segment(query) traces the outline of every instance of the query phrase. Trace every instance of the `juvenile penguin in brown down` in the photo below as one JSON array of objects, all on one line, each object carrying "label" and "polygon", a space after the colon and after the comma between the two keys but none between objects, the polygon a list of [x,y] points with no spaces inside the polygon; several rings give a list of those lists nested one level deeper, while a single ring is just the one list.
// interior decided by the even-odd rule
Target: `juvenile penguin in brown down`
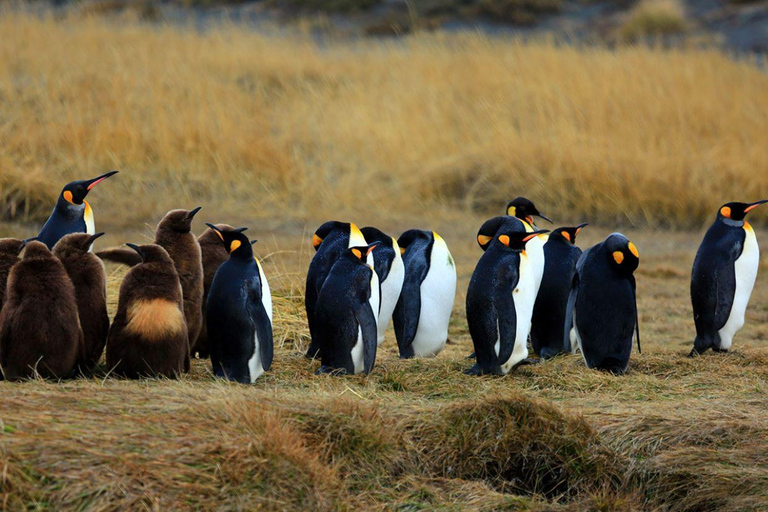
[{"label": "juvenile penguin in brown down", "polygon": [[[170,210],[157,226],[155,237],[155,244],[159,245],[167,251],[174,263],[182,286],[184,303],[184,313],[188,328],[190,348],[194,346],[201,328],[203,319],[203,269],[200,245],[191,230],[191,224],[195,215],[200,211],[201,207],[190,210]],[[126,249],[120,248],[115,248],[96,253],[103,259],[131,265],[138,264],[139,260]]]},{"label": "juvenile penguin in brown down", "polygon": [[4,302],[7,280],[11,269],[20,259],[19,255],[26,243],[25,241],[12,238],[0,239],[0,311]]},{"label": "juvenile penguin in brown down", "polygon": [[99,233],[92,235],[85,233],[67,234],[57,242],[52,253],[62,262],[70,279],[74,286],[80,322],[84,337],[85,358],[84,367],[89,369],[97,364],[103,353],[109,328],[109,318],[107,310],[107,298],[106,275],[103,263],[97,256],[89,252],[95,240],[105,233]]},{"label": "juvenile penguin in brown down", "polygon": [[138,246],[133,244],[126,244],[141,257],[142,262],[127,273],[120,287],[117,313],[108,334],[106,357],[108,366],[116,373],[131,378],[138,378],[142,376],[158,376],[175,377],[184,372],[189,371],[190,363],[187,327],[183,311],[183,300],[180,282],[173,261],[165,249],[155,244]]},{"label": "juvenile penguin in brown down", "polygon": [[[191,354],[193,355],[197,353],[201,358],[205,358],[209,356],[209,350],[206,320],[205,319],[206,303],[213,279],[217,271],[221,264],[228,260],[229,254],[219,235],[212,229],[208,227],[198,238],[202,255],[203,273],[204,277],[203,306],[202,310],[203,316],[202,326],[196,342],[192,345]],[[236,228],[226,224],[218,224],[214,226],[221,231],[231,231]]]},{"label": "juvenile penguin in brown down", "polygon": [[6,300],[0,318],[0,365],[6,380],[17,380],[33,377],[36,373],[45,378],[65,378],[72,374],[76,364],[84,355],[83,335],[80,327],[74,287],[63,265],[42,242],[32,241],[27,244],[22,260],[12,268],[8,278]]}]

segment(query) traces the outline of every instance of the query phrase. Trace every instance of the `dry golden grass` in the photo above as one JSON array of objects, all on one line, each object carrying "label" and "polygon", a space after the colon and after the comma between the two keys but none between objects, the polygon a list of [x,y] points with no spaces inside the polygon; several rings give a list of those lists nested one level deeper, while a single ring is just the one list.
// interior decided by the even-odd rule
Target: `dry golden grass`
[{"label": "dry golden grass", "polygon": [[641,0],[630,12],[620,31],[622,38],[628,41],[636,41],[642,38],[675,35],[685,32],[687,28],[685,10],[683,6],[679,0]]}]

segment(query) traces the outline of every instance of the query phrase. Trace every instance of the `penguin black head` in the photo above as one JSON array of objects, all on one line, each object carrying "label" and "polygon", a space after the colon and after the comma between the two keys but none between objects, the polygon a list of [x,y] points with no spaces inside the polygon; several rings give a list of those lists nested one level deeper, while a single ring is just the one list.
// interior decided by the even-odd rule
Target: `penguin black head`
[{"label": "penguin black head", "polygon": [[367,261],[368,257],[374,249],[378,244],[378,242],[371,244],[367,246],[358,246],[349,248],[344,254],[347,258],[354,260],[352,261],[358,262],[364,265],[368,265]]},{"label": "penguin black head", "polygon": [[64,186],[60,196],[59,201],[64,201],[64,205],[70,205],[79,206],[83,204],[87,195],[91,189],[101,182],[118,173],[118,171],[111,171],[90,180],[84,180],[71,182]]},{"label": "penguin black head", "polygon": [[158,229],[169,229],[181,233],[189,233],[191,230],[191,223],[196,214],[200,211],[202,207],[197,207],[192,210],[184,210],[182,209],[172,210],[167,213],[158,226]]},{"label": "penguin black head", "polygon": [[336,221],[330,221],[323,224],[317,229],[313,235],[312,242],[314,249],[317,251],[325,238],[333,231],[341,231],[347,233],[352,237],[354,235],[358,235],[361,240],[365,238],[356,224],[352,223],[347,223]]},{"label": "penguin black head", "polygon": [[36,240],[32,240],[26,244],[23,257],[23,261],[34,260],[49,259],[53,257],[51,252],[46,245]]},{"label": "penguin black head", "polygon": [[588,223],[583,223],[575,227],[564,227],[558,228],[552,231],[550,238],[551,239],[558,237],[568,242],[573,245],[575,245],[576,238],[579,233],[582,229],[588,225]]},{"label": "penguin black head", "polygon": [[60,256],[77,253],[85,253],[89,252],[95,240],[106,234],[101,232],[93,235],[85,233],[72,233],[61,238],[54,247],[53,252]]},{"label": "penguin black head", "polygon": [[755,208],[763,204],[768,203],[768,200],[763,200],[752,203],[733,202],[722,205],[718,212],[718,218],[724,218],[736,221],[743,221],[748,213]]},{"label": "penguin black head", "polygon": [[401,234],[401,235],[397,240],[401,253],[404,254],[409,246],[419,239],[429,242],[436,233],[428,231],[416,229],[410,229]]},{"label": "penguin black head", "polygon": [[143,263],[151,263],[158,262],[173,265],[173,261],[170,256],[164,248],[156,244],[137,245],[130,243],[125,244],[138,253],[141,258]]},{"label": "penguin black head", "polygon": [[604,245],[608,254],[609,260],[622,274],[631,275],[637,268],[639,264],[639,253],[635,245],[623,235],[619,233],[613,233],[605,240]]},{"label": "penguin black head", "polygon": [[396,242],[393,238],[388,235],[380,230],[374,227],[365,227],[360,230],[364,237],[366,241],[371,242],[377,242],[381,245],[389,247],[393,247]]},{"label": "penguin black head", "polygon": [[0,255],[7,256],[17,257],[21,252],[27,243],[27,240],[23,240],[12,238],[7,238],[3,239],[0,239]]},{"label": "penguin black head", "polygon": [[496,239],[503,245],[512,250],[518,252],[524,251],[526,243],[539,235],[549,232],[548,230],[536,230],[538,231],[530,232],[508,231],[509,232],[499,234]]},{"label": "penguin black head", "polygon": [[229,230],[222,230],[212,224],[208,223],[206,225],[217,233],[221,239],[230,257],[249,259],[253,259],[253,253],[252,246],[257,240],[250,241],[244,232],[249,228],[245,227]]},{"label": "penguin black head", "polygon": [[508,203],[506,211],[507,215],[516,217],[524,221],[533,226],[534,222],[532,217],[536,216],[552,223],[552,220],[540,213],[532,201],[524,197],[517,197]]}]

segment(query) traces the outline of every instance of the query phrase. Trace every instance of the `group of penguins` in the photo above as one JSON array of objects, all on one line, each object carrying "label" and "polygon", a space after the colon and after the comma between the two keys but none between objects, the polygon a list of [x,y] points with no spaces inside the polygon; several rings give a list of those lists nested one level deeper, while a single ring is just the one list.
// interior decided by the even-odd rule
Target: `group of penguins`
[{"label": "group of penguins", "polygon": [[[270,369],[273,358],[272,297],[265,273],[243,228],[213,223],[197,238],[192,232],[192,221],[201,208],[169,211],[157,226],[154,244],[110,248],[93,254],[93,243],[104,234],[95,232],[93,211],[85,197],[97,184],[118,173],[114,170],[96,178],[65,185],[47,222],[36,237],[25,240],[0,238],[0,377],[10,381],[36,377],[64,378],[91,371],[105,352],[109,373],[131,378],[164,376],[175,377],[190,370],[190,357],[210,357],[214,376],[249,384]],[[536,228],[534,216],[550,222],[529,199],[519,197],[508,203],[505,215],[485,221],[476,237],[483,252],[471,277],[466,297],[466,315],[476,363],[465,373],[505,375],[518,366],[580,351],[588,367],[622,375],[627,369],[634,341],[641,348],[634,272],[640,263],[637,247],[619,232],[583,252],[574,243],[585,224],[548,231]],[[401,359],[436,356],[446,345],[456,289],[456,267],[445,240],[433,231],[410,229],[396,239],[373,227],[358,228],[354,223],[332,221],[321,225],[313,235],[314,254],[306,278],[305,304],[311,341],[306,357],[321,360],[317,373],[346,374],[369,373],[374,367],[377,349],[392,321]],[[732,202],[722,206],[699,248],[692,268],[691,293],[696,334],[691,357],[711,349],[726,353],[742,325],[759,266],[759,247],[746,215],[767,200],[750,203]],[[120,286],[117,313],[111,324],[107,311],[106,275],[102,259],[131,266]],[[528,343],[540,359],[529,359]]]}]

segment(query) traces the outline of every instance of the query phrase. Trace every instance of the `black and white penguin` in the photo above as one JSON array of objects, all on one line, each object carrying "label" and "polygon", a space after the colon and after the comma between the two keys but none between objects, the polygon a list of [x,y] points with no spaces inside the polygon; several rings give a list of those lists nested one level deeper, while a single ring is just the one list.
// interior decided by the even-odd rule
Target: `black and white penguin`
[{"label": "black and white penguin", "polygon": [[577,235],[588,224],[584,223],[574,227],[563,227],[553,230],[548,236],[544,245],[545,268],[534,306],[530,336],[533,351],[545,360],[565,351],[563,344],[564,334],[563,329],[568,298],[577,262],[583,251],[575,245]]},{"label": "black and white penguin", "polygon": [[496,235],[479,261],[471,278],[467,293],[466,306],[467,321],[475,350],[477,364],[465,373],[473,375],[491,374],[504,375],[527,359],[527,340],[536,295],[534,290],[533,273],[524,270],[531,265],[525,250],[526,243],[545,231],[537,231],[530,233],[510,230]]},{"label": "black and white penguin", "polygon": [[82,233],[95,234],[95,224],[93,210],[85,199],[87,195],[97,184],[118,173],[118,171],[112,171],[90,180],[71,182],[64,187],[51,214],[36,238],[50,249],[65,235],[72,233]]},{"label": "black and white penguin", "polygon": [[215,376],[243,383],[252,383],[270,368],[273,358],[272,301],[270,289],[261,265],[253,255],[252,244],[243,233],[245,228],[233,230],[221,230],[212,224],[206,224],[220,236],[229,254],[229,259],[219,267],[212,282],[206,305],[206,322],[210,355]]},{"label": "black and white penguin", "polygon": [[580,350],[588,367],[608,371],[615,374],[623,374],[628,366],[634,334],[640,351],[640,341],[635,279],[633,274],[639,263],[639,254],[635,245],[620,233],[612,233],[606,240],[583,253],[577,264],[569,296],[566,313],[563,346]]},{"label": "black and white penguin", "polygon": [[353,247],[344,251],[333,265],[318,295],[316,306],[316,326],[315,335],[320,351],[321,366],[316,373],[368,374],[374,366],[377,349],[377,314],[380,304],[380,287],[378,277],[373,267],[373,254],[376,244],[366,246]]},{"label": "black and white penguin", "polygon": [[424,357],[435,357],[445,346],[448,336],[448,327],[455,297],[456,283],[456,270],[454,260],[443,238],[435,232],[413,229],[405,232],[398,239],[405,269],[405,275],[402,290],[393,314],[393,322],[401,358]]},{"label": "black and white penguin", "polygon": [[746,214],[768,200],[751,203],[729,202],[720,208],[714,223],[707,232],[698,250],[692,269],[691,295],[696,331],[696,336],[691,356],[701,354],[710,348],[718,352],[726,352],[731,348],[733,336],[744,326],[746,309],[756,280],[759,264],[759,249],[754,230],[745,219]]},{"label": "black and white penguin", "polygon": [[354,223],[346,223],[335,221],[329,221],[320,226],[313,235],[312,244],[316,252],[310,264],[307,275],[305,290],[305,306],[311,339],[310,346],[306,354],[307,358],[314,358],[318,356],[319,347],[315,339],[315,308],[318,296],[323,284],[336,260],[348,249],[352,247],[367,245],[364,235]]},{"label": "black and white penguin", "polygon": [[396,239],[373,227],[365,227],[360,230],[368,243],[377,243],[376,249],[373,253],[375,263],[374,267],[379,279],[381,290],[381,299],[380,310],[378,314],[378,344],[381,345],[385,338],[385,334],[401,292],[403,284],[405,272],[401,251]]}]

